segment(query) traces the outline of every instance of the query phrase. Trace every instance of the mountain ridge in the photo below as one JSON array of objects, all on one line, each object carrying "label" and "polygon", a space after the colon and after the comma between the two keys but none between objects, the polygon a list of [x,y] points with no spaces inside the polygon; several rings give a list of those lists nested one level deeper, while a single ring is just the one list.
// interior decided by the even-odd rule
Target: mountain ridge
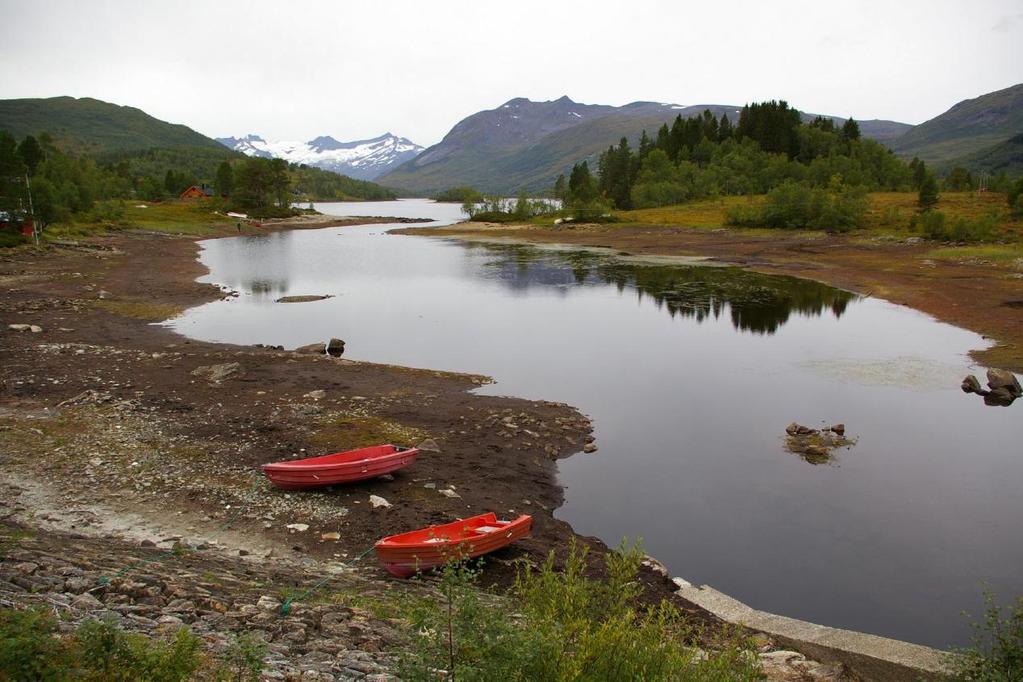
[{"label": "mountain ridge", "polygon": [[[625,136],[635,145],[644,129],[653,137],[659,127],[680,115],[685,118],[702,114],[708,108],[716,118],[726,113],[734,125],[742,108],[738,105],[706,104],[688,105],[642,101],[632,102],[618,107],[596,104],[581,104],[563,96],[554,100],[535,102],[518,96],[494,108],[475,113],[459,121],[439,143],[428,148],[416,158],[378,177],[380,184],[411,193],[433,194],[455,186],[469,185],[493,193],[537,192],[549,190],[558,174],[568,172],[575,163],[586,160],[592,164],[601,152]],[[892,121],[871,120],[859,122],[862,134],[883,141],[896,137],[912,126]],[[846,119],[831,116],[840,126]],[[807,121],[815,114],[802,114]]]},{"label": "mountain ridge", "polygon": [[944,169],[979,157],[985,149],[990,149],[1007,142],[1016,135],[1023,133],[1023,82],[1009,87],[958,102],[941,114],[917,126],[892,142],[890,146],[899,155],[906,158],[916,156],[928,163]]}]

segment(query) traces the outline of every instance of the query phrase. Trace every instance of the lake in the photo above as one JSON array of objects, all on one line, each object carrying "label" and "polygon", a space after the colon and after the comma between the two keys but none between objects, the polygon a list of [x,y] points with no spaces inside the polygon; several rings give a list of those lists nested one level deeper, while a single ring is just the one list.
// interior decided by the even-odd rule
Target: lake
[{"label": "lake", "polygon": [[[191,338],[242,344],[281,344],[288,348],[338,336],[352,359],[487,374],[497,381],[480,392],[568,402],[592,418],[599,451],[561,460],[558,473],[567,495],[556,516],[612,545],[641,536],[645,550],[693,584],[708,584],[758,609],[940,647],[968,643],[970,630],[959,612],[981,613],[983,580],[1004,600],[1023,593],[1023,425],[1019,407],[989,407],[958,389],[964,374],[984,372],[971,364],[966,351],[986,345],[979,336],[903,307],[803,280],[754,274],[733,268],[643,263],[595,251],[475,243],[388,234],[394,223],[205,240],[200,259],[211,271],[203,280],[239,290],[241,296],[196,307],[166,324]],[[814,427],[842,421],[857,444],[823,465],[813,465],[784,449],[785,426],[794,421]],[[404,199],[397,202],[318,204],[324,214],[435,218],[439,226],[461,219],[458,205]],[[278,296],[331,293],[335,298],[304,304],[274,304]]]}]

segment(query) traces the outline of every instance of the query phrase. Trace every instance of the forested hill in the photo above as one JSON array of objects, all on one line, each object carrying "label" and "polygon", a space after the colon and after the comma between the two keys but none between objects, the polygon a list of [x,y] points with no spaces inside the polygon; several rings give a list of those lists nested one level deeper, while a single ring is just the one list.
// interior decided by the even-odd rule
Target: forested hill
[{"label": "forested hill", "polygon": [[904,135],[891,142],[891,147],[901,156],[908,158],[916,156],[925,161],[941,167],[976,164],[979,153],[996,148],[1015,136],[1023,133],[1023,83],[1008,88],[959,102],[942,114],[915,127]]},{"label": "forested hill", "polygon": [[222,150],[222,145],[184,125],[168,123],[151,116],[137,108],[113,104],[90,98],[64,97],[0,100],[0,130],[5,130],[17,138],[48,132],[56,145],[67,151],[97,155],[128,152],[154,148],[194,147]]},{"label": "forested hill", "polygon": [[[451,187],[469,185],[486,192],[513,194],[521,190],[533,192],[547,190],[558,174],[568,172],[575,162],[586,159],[593,163],[601,152],[625,135],[636,145],[641,130],[654,131],[679,116],[686,118],[702,115],[708,109],[717,119],[724,115],[736,122],[741,106],[718,104],[686,106],[653,102],[636,102],[619,107],[579,104],[566,97],[547,102],[535,102],[522,98],[513,99],[494,109],[476,113],[457,123],[441,142],[379,179],[382,184],[415,193],[434,194]],[[911,126],[893,121],[862,121],[860,127],[863,136],[885,141],[901,134]],[[840,127],[845,119],[831,118]],[[804,120],[812,120],[816,115],[806,114]]]}]

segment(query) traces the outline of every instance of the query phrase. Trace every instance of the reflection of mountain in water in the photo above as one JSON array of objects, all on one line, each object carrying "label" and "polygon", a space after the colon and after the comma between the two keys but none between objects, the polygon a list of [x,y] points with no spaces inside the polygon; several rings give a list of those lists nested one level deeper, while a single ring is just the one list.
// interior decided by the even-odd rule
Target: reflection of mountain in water
[{"label": "reflection of mountain in water", "polygon": [[526,246],[482,244],[488,254],[500,257],[487,263],[494,277],[514,290],[525,290],[532,286],[615,284],[620,292],[633,287],[640,297],[649,296],[672,316],[692,318],[699,322],[710,317],[716,319],[727,312],[736,329],[762,334],[772,334],[787,321],[793,312],[805,316],[819,316],[829,310],[837,319],[843,314],[849,302],[857,298],[855,294],[809,280],[755,273],[736,268],[666,265],[649,265],[626,263],[597,253],[581,251],[548,251]]}]

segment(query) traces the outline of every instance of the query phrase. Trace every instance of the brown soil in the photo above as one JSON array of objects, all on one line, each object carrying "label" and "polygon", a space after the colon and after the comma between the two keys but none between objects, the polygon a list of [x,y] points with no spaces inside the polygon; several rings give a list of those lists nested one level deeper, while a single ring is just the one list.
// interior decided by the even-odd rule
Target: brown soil
[{"label": "brown soil", "polygon": [[[31,512],[40,518],[60,518],[64,509],[92,517],[95,532],[131,531],[186,537],[243,552],[327,562],[350,561],[384,535],[487,511],[533,514],[532,536],[494,555],[485,574],[487,581],[507,585],[514,573],[511,560],[524,555],[538,561],[552,548],[563,552],[574,535],[569,525],[552,518],[563,497],[555,478],[556,458],[580,452],[592,426],[569,405],[470,394],[486,378],[341,360],[274,349],[194,342],[153,323],[188,307],[225,296],[218,288],[194,282],[203,272],[194,238],[124,231],[78,244],[19,249],[0,256],[0,280],[6,292],[0,304],[0,468],[9,481],[46,490]],[[385,437],[410,443],[433,438],[441,451],[422,453],[417,463],[391,477],[316,493],[285,493],[270,486],[257,469],[260,463],[357,447]],[[671,582],[655,570],[643,570],[649,598],[673,597]],[[318,221],[268,223],[261,230],[353,224],[370,220]],[[389,579],[369,554],[359,565],[377,580]],[[216,383],[198,369],[227,364],[227,377]],[[714,618],[690,605],[679,603],[699,622],[712,623]],[[8,324],[38,324],[41,333],[9,331]],[[392,506],[372,509],[369,495],[384,497]],[[599,554],[606,548],[593,538],[581,539]],[[306,530],[287,529],[291,524],[309,524]],[[82,531],[67,515],[69,530]],[[323,389],[322,399],[305,395]],[[458,498],[438,492],[453,488]]]},{"label": "brown soil", "polygon": [[634,255],[656,255],[702,257],[738,265],[760,272],[784,274],[812,279],[921,310],[937,318],[974,331],[998,343],[989,350],[977,349],[970,354],[980,363],[1023,372],[1023,273],[977,259],[930,260],[925,256],[935,245],[880,238],[867,239],[855,236],[777,232],[767,235],[720,229],[712,230],[665,226],[578,225],[572,227],[506,226],[468,223],[445,229],[409,228],[401,232],[435,236],[566,244],[590,247],[604,247]]}]

